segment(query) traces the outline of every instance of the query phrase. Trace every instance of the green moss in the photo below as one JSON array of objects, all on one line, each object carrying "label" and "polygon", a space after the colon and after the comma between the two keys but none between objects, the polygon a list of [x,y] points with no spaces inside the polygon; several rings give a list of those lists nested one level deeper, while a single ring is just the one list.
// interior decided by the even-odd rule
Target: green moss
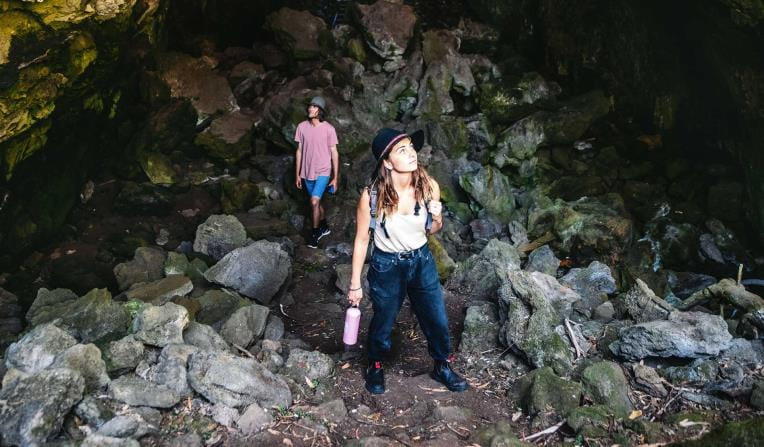
[{"label": "green moss", "polygon": [[55,108],[55,102],[59,93],[59,88],[67,82],[67,78],[63,74],[52,72],[49,67],[42,65],[32,65],[20,71],[18,81],[6,91],[0,94],[0,143],[27,130],[36,122],[49,116]]},{"label": "green moss", "polygon": [[98,55],[95,42],[91,34],[86,32],[81,32],[76,34],[69,42],[69,62],[68,75],[72,77],[80,76],[96,59]]},{"label": "green moss", "polygon": [[151,182],[154,184],[172,184],[176,181],[175,177],[176,175],[171,162],[168,157],[163,154],[157,153],[141,153],[139,156],[139,161],[142,168]]},{"label": "green moss", "polygon": [[83,99],[83,109],[87,110],[91,110],[97,112],[103,111],[104,105],[103,99],[100,94],[94,92],[93,94]]},{"label": "green moss", "polygon": [[450,257],[445,249],[436,236],[432,235],[428,237],[429,247],[432,252],[438,274],[441,281],[445,281],[456,268],[456,264]]},{"label": "green moss", "polygon": [[23,36],[29,34],[40,32],[43,27],[33,15],[21,10],[9,10],[11,11],[0,12],[0,65],[4,64],[9,62],[9,54],[14,38]]},{"label": "green moss", "polygon": [[348,41],[347,47],[348,53],[352,58],[361,63],[365,63],[367,56],[364,44],[360,39],[354,38]]},{"label": "green moss", "polygon": [[43,147],[47,142],[47,133],[51,126],[51,120],[46,120],[35,126],[25,134],[13,139],[9,141],[4,149],[5,175],[6,180],[10,180],[13,174],[14,169],[19,163],[33,154]]},{"label": "green moss", "polygon": [[585,407],[580,407],[571,411],[567,418],[567,424],[577,433],[582,434],[587,437],[602,437],[608,435],[608,428],[610,425],[610,421],[613,417],[611,410],[605,406],[599,405]]},{"label": "green moss", "polygon": [[246,211],[257,205],[260,199],[260,191],[256,184],[248,181],[234,179],[230,179],[222,182],[221,195],[221,202],[223,207],[223,211],[227,214],[231,214],[238,211]]}]

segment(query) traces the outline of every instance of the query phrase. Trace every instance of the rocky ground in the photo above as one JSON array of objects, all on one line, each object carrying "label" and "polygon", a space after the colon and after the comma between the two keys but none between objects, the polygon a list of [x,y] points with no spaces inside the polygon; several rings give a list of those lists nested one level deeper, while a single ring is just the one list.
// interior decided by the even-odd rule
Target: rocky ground
[{"label": "rocky ground", "polygon": [[[397,2],[358,5],[354,24],[331,27],[309,12],[280,9],[266,21],[276,39],[246,48],[216,48],[212,42],[199,42],[199,54],[165,53],[145,76],[145,87],[157,100],[133,144],[140,166],[98,174],[86,185],[63,237],[2,276],[0,335],[5,349],[0,397],[0,443],[11,445],[530,445],[661,445],[672,442],[753,445],[762,438],[764,402],[764,305],[756,279],[764,262],[746,244],[742,187],[728,165],[676,158],[660,135],[647,135],[610,115],[611,101],[602,91],[565,92],[522,60],[499,52],[497,32],[486,25],[464,20],[456,30],[417,29],[415,10]],[[360,345],[349,349],[341,344],[355,202],[372,163],[366,146],[381,125],[427,130],[427,144],[420,159],[441,184],[447,211],[444,230],[430,240],[444,287],[458,369],[471,381],[469,391],[452,394],[430,379],[425,341],[406,305],[394,332],[395,351],[385,365],[389,392],[375,397],[363,391],[363,341],[371,310],[365,301]],[[318,250],[304,247],[305,199],[293,186],[290,138],[308,97],[324,94],[341,141],[343,169],[339,194],[326,198],[331,233]]]}]

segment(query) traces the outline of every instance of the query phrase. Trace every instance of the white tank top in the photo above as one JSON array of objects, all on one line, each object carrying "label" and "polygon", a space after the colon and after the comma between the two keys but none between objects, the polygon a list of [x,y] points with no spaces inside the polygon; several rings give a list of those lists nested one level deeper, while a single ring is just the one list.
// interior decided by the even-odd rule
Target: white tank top
[{"label": "white tank top", "polygon": [[[393,253],[413,250],[421,247],[428,242],[425,227],[427,216],[427,209],[422,205],[418,215],[413,214],[400,214],[396,213],[386,216],[384,221],[385,227],[383,228],[381,224],[381,219],[378,219],[374,233],[374,241],[375,247],[385,252]],[[389,238],[385,236],[385,228],[387,231]]]}]

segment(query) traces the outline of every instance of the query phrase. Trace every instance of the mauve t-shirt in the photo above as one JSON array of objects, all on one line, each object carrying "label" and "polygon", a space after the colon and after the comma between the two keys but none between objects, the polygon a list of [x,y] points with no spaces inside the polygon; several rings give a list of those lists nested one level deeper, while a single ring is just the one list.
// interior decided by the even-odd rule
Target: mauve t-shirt
[{"label": "mauve t-shirt", "polygon": [[332,166],[331,163],[331,147],[338,144],[338,141],[335,129],[331,124],[325,121],[314,126],[307,120],[300,123],[296,130],[295,137],[295,141],[301,144],[302,150],[301,158],[300,177],[309,180],[314,180],[321,176],[327,176],[331,175]]}]

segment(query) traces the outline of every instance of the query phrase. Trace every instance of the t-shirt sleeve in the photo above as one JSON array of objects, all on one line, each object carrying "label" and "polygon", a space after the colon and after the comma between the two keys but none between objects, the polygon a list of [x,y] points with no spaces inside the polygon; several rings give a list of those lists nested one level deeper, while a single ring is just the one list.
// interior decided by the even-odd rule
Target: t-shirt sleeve
[{"label": "t-shirt sleeve", "polygon": [[338,144],[338,140],[335,128],[332,126],[330,129],[328,137],[328,144],[330,147]]},{"label": "t-shirt sleeve", "polygon": [[301,127],[299,124],[296,128],[294,139],[294,141],[298,143],[302,142]]}]

